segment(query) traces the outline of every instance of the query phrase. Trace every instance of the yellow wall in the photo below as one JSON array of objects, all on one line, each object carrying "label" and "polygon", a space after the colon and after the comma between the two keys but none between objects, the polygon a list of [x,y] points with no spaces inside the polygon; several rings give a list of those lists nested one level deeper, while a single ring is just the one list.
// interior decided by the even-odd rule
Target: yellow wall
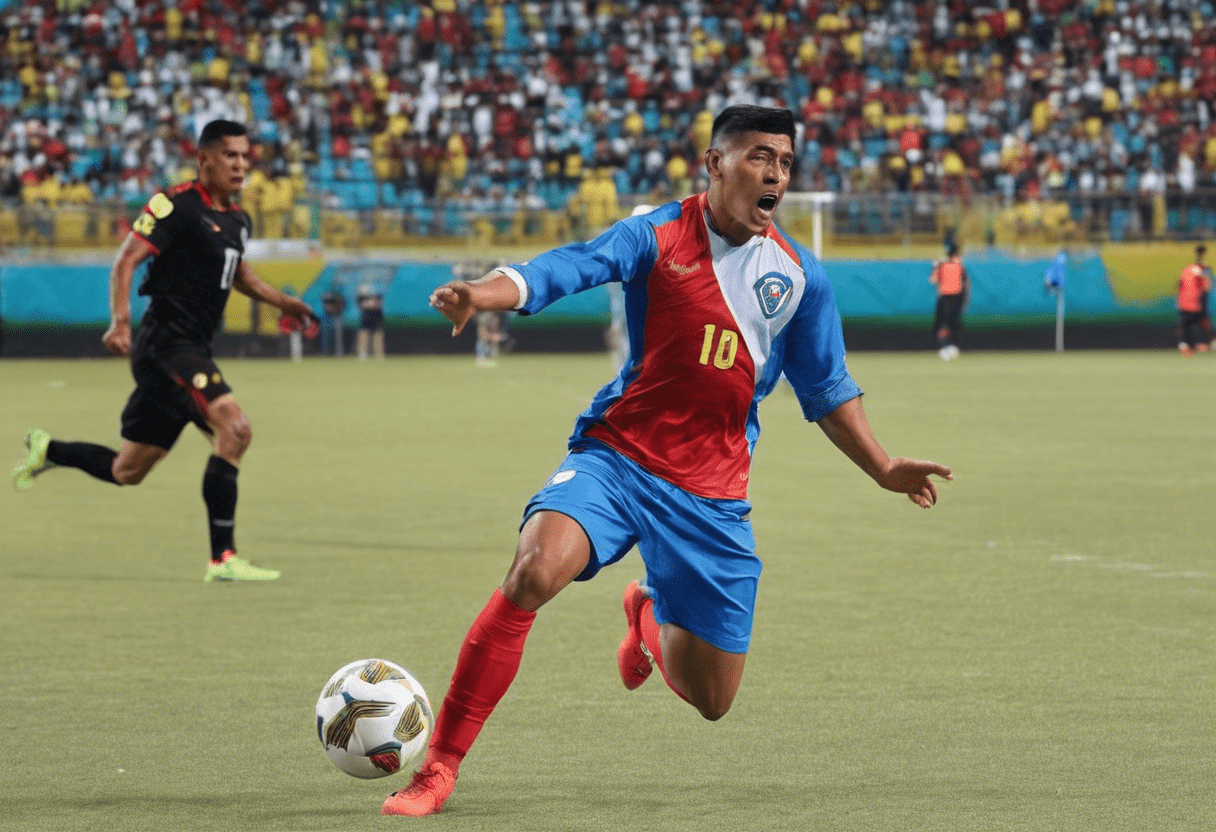
[{"label": "yellow wall", "polygon": [[[327,265],[323,258],[309,260],[259,261],[250,263],[255,273],[266,283],[278,289],[291,288],[296,295],[302,294]],[[249,333],[252,327],[250,298],[234,290],[230,295],[224,318],[224,331],[232,333]],[[279,310],[262,303],[259,310],[258,332],[262,334],[277,334]]]},{"label": "yellow wall", "polygon": [[1148,301],[1175,294],[1182,269],[1195,261],[1195,243],[1161,242],[1140,244],[1132,243],[1104,245],[1099,249],[1107,270],[1112,290],[1117,300],[1127,302]]}]

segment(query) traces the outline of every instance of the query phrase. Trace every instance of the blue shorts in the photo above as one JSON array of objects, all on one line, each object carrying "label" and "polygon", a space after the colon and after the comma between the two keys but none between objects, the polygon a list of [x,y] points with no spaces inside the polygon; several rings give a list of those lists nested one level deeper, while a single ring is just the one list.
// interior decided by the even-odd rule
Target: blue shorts
[{"label": "blue shorts", "polygon": [[678,625],[720,649],[734,653],[748,652],[758,580],[761,568],[749,519],[751,507],[748,501],[700,498],[650,473],[626,457],[596,442],[572,451],[524,510],[524,521],[541,510],[563,513],[578,522],[590,539],[591,553],[588,565],[576,580],[590,580],[605,566],[615,563],[636,545],[646,567],[646,583],[652,593],[656,622]]}]

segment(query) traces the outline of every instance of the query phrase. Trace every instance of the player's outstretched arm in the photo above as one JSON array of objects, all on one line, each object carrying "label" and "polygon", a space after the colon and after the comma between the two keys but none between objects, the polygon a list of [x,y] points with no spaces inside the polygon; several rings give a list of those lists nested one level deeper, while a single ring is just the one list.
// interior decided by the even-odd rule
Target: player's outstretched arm
[{"label": "player's outstretched arm", "polygon": [[830,440],[856,464],[885,489],[906,494],[911,501],[922,508],[930,508],[937,502],[937,486],[930,477],[934,475],[953,481],[951,468],[934,462],[900,457],[890,458],[875,438],[865,416],[860,396],[846,402],[817,422]]},{"label": "player's outstretched arm", "polygon": [[482,311],[504,311],[516,309],[520,302],[520,290],[514,281],[502,271],[495,270],[482,277],[472,281],[452,281],[435,289],[429,299],[429,304],[453,323],[453,336],[458,335],[473,316]]},{"label": "player's outstretched arm", "polygon": [[153,254],[153,249],[141,237],[129,232],[120,247],[110,273],[110,295],[111,323],[102,337],[104,346],[114,355],[128,355],[131,346],[130,293],[134,271],[142,262]]},{"label": "player's outstretched arm", "polygon": [[279,309],[307,329],[316,322],[316,317],[310,307],[298,298],[284,293],[262,281],[243,260],[239,267],[233,285],[239,292],[251,298],[265,302]]}]

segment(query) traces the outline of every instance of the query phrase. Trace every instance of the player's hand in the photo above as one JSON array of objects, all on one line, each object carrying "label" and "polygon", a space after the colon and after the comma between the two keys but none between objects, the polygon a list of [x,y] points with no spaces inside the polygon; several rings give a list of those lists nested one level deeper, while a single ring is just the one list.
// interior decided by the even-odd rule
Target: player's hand
[{"label": "player's hand", "polygon": [[129,354],[131,345],[131,330],[129,322],[113,321],[102,337],[103,343],[109,352],[118,356],[125,356]]},{"label": "player's hand", "polygon": [[281,310],[289,319],[293,320],[308,338],[314,338],[319,332],[319,321],[309,306],[300,299],[286,295]]},{"label": "player's hand", "polygon": [[899,457],[891,459],[888,468],[878,480],[882,487],[895,492],[905,493],[912,502],[921,507],[928,509],[936,503],[938,494],[935,484],[930,478],[933,474],[949,481],[954,479],[951,468],[931,461]]},{"label": "player's hand", "polygon": [[467,281],[453,281],[437,288],[430,296],[429,304],[453,323],[452,336],[459,335],[467,323],[479,311],[473,299],[473,288]]}]

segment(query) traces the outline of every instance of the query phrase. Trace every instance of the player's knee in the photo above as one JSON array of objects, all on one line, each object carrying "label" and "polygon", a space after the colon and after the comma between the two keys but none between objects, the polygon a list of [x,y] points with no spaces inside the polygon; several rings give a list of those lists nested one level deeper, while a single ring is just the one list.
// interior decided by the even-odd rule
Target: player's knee
[{"label": "player's knee", "polygon": [[733,697],[723,697],[710,695],[692,703],[704,719],[708,721],[717,721],[723,718],[729,711],[733,702]]},{"label": "player's knee", "polygon": [[514,603],[525,609],[535,609],[554,597],[565,585],[556,570],[548,567],[545,559],[538,548],[519,553],[503,585],[503,594]]},{"label": "player's knee", "polygon": [[127,466],[116,464],[112,466],[111,471],[116,483],[121,486],[140,484],[147,475],[148,470],[139,467],[126,465]]},{"label": "player's knee", "polygon": [[251,424],[247,418],[243,417],[237,421],[234,430],[234,438],[241,448],[243,450],[248,448],[252,441],[253,433]]},{"label": "player's knee", "polygon": [[714,683],[711,679],[686,679],[682,689],[687,700],[707,721],[718,721],[728,713],[733,703],[736,690],[735,686]]},{"label": "player's knee", "polygon": [[243,414],[221,428],[223,444],[239,456],[250,446],[253,436],[252,428],[248,419]]}]

